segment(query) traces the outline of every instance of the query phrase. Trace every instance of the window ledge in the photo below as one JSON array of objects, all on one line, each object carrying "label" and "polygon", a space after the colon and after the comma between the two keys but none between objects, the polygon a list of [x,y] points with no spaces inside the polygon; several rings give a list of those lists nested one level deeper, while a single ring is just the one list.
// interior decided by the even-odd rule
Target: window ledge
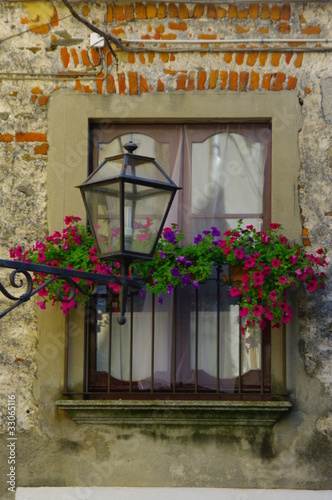
[{"label": "window ledge", "polygon": [[107,401],[60,400],[55,403],[58,408],[67,412],[75,422],[82,424],[137,425],[163,424],[168,425],[192,425],[215,426],[273,426],[279,418],[290,410],[292,404],[287,401],[185,401],[129,401],[125,400]]}]

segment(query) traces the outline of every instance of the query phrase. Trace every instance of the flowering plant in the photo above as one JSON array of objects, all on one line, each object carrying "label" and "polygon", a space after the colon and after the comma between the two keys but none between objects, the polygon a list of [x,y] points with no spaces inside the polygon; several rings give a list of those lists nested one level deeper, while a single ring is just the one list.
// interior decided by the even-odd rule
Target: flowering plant
[{"label": "flowering plant", "polygon": [[[116,262],[111,264],[99,260],[97,256],[97,250],[92,236],[88,232],[85,226],[79,224],[80,218],[72,216],[66,216],[65,221],[65,227],[62,232],[56,231],[51,235],[46,237],[45,243],[37,241],[33,247],[23,252],[22,246],[18,246],[10,249],[10,257],[16,260],[20,260],[37,264],[42,264],[54,267],[59,267],[88,272],[111,275],[115,274],[118,275],[120,264]],[[64,298],[68,297],[70,287],[68,283],[59,278],[51,283],[45,288],[38,291],[41,300],[36,304],[42,309],[46,309],[46,303],[50,300],[53,306],[59,299],[59,294]],[[80,299],[78,295],[69,301],[62,302],[60,307],[64,314],[68,314],[70,309],[77,307],[77,303]],[[33,273],[33,281],[38,286],[44,283],[48,280],[49,276],[43,273]],[[88,291],[89,284],[84,281],[73,277],[73,281]],[[107,284],[114,292],[119,292],[119,284]],[[80,301],[84,301],[83,297]]]},{"label": "flowering plant", "polygon": [[[147,290],[157,295],[161,304],[163,293],[172,293],[173,287],[192,285],[197,288],[211,276],[214,268],[226,265],[241,270],[230,282],[230,296],[238,297],[241,317],[245,319],[243,329],[257,325],[263,330],[268,320],[275,327],[280,327],[281,323],[287,323],[291,320],[293,313],[288,292],[303,283],[310,293],[324,288],[327,277],[321,269],[327,266],[326,255],[327,249],[319,248],[315,254],[309,254],[297,243],[291,243],[281,233],[283,228],[278,223],[271,224],[268,231],[258,231],[251,225],[243,227],[240,220],[236,228],[226,231],[222,237],[216,226],[195,236],[193,243],[182,245],[183,233],[176,224],[163,229],[153,260],[132,264],[131,274],[139,277],[145,281]],[[62,267],[89,272],[118,275],[120,263],[99,261],[93,239],[84,226],[79,223],[80,218],[66,216],[65,221],[66,226],[61,233],[57,231],[43,242],[38,242],[24,253],[21,246],[10,249],[10,254],[13,259]],[[59,289],[62,296],[69,292],[68,284],[58,279],[38,292],[43,300],[36,303],[44,310],[47,301],[51,301],[53,306],[58,299]],[[77,307],[77,298],[61,304],[62,313],[67,314],[72,307]],[[42,273],[35,273],[34,279],[38,286],[48,278]],[[148,218],[139,234],[149,234],[151,224]],[[108,284],[116,294],[119,290],[119,284]],[[80,286],[89,286],[82,280],[77,280]]]},{"label": "flowering plant", "polygon": [[[194,237],[194,243],[181,247],[182,232],[174,225],[170,228],[164,228],[153,262],[136,265],[136,269],[147,281],[147,290],[159,295],[159,302],[163,301],[160,294],[164,292],[171,293],[173,287],[191,284],[196,287],[210,276],[214,266],[226,264],[237,269],[237,275],[231,283],[230,296],[239,298],[240,316],[246,319],[243,329],[257,325],[263,330],[269,320],[273,327],[280,327],[281,323],[290,323],[293,313],[288,292],[304,283],[308,291],[312,292],[325,287],[326,274],[320,270],[327,265],[326,256],[327,249],[318,249],[315,254],[309,254],[297,243],[291,243],[281,234],[282,226],[276,223],[271,224],[268,231],[257,231],[251,224],[243,228],[241,219],[236,228],[226,231],[222,238],[216,226]],[[238,272],[239,267],[242,272]]]}]

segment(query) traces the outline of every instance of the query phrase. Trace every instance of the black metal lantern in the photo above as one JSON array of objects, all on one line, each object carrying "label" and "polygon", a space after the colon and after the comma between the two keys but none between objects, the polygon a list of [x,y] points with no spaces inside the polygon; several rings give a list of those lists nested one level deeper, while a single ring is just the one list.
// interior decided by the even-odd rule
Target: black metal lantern
[{"label": "black metal lantern", "polygon": [[101,164],[88,178],[83,184],[79,186],[82,195],[99,256],[105,259],[118,260],[125,263],[152,258],[161,232],[178,187],[153,158],[135,155],[136,145],[130,141],[124,147],[128,153],[106,158]]}]

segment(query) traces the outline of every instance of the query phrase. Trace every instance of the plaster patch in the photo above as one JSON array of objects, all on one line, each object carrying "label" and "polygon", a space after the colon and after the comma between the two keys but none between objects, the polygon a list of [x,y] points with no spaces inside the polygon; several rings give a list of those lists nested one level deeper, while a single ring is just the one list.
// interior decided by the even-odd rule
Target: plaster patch
[{"label": "plaster patch", "polygon": [[325,78],[321,80],[322,105],[323,114],[325,119],[328,123],[332,123],[332,77],[328,77],[330,78]]}]

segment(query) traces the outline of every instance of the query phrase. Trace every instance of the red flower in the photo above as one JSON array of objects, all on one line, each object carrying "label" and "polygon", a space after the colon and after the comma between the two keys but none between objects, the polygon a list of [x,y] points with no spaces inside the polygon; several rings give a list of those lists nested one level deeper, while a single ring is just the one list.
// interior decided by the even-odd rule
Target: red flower
[{"label": "red flower", "polygon": [[252,312],[255,317],[259,317],[263,315],[264,311],[264,307],[260,305],[256,304],[255,305]]}]

